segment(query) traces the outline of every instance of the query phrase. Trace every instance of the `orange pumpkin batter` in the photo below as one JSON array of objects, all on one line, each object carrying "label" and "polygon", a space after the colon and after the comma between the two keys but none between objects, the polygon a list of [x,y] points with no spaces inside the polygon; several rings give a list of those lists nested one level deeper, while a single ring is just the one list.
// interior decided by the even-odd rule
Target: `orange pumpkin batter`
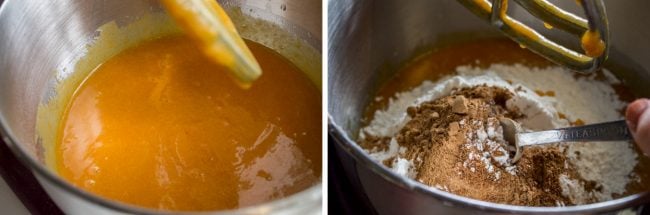
[{"label": "orange pumpkin batter", "polygon": [[238,87],[222,68],[208,61],[188,37],[172,36],[146,42],[123,52],[98,67],[76,91],[60,126],[56,151],[58,172],[76,186],[108,198],[146,207],[169,210],[203,210],[230,209],[261,203],[300,191],[320,181],[321,165],[321,92],[291,63],[269,49],[249,41],[248,45],[264,70],[263,74],[247,91]]}]

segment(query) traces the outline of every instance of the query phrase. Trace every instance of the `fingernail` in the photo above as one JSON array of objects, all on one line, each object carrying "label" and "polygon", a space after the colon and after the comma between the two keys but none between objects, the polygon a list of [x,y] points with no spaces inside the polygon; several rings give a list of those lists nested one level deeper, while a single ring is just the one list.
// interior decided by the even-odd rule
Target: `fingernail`
[{"label": "fingernail", "polygon": [[642,114],[648,107],[650,102],[650,100],[646,99],[638,99],[630,104],[626,110],[626,117],[627,123],[630,128],[635,133],[639,118]]}]

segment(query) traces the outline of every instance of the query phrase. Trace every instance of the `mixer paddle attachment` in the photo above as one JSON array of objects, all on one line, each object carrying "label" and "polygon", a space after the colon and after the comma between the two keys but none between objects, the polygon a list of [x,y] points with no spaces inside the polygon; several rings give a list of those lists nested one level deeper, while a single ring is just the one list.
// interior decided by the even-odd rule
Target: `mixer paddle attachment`
[{"label": "mixer paddle attachment", "polygon": [[594,72],[601,68],[608,55],[609,47],[609,28],[603,0],[577,0],[576,2],[584,9],[586,20],[580,17],[568,12],[545,0],[513,0],[534,16],[544,21],[545,25],[550,25],[564,31],[581,37],[582,53],[568,48],[548,39],[530,27],[507,15],[508,0],[495,0],[491,2],[487,0],[457,0],[475,14],[499,29],[516,42],[551,61],[577,71],[584,72]]}]

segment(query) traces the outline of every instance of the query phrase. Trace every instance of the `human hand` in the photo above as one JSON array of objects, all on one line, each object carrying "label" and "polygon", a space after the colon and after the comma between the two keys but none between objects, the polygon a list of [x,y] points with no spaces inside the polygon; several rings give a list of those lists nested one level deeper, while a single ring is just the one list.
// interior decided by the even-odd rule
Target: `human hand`
[{"label": "human hand", "polygon": [[650,99],[638,99],[633,102],[629,104],[626,110],[625,118],[627,122],[629,128],[636,143],[644,154],[647,156],[650,156]]}]

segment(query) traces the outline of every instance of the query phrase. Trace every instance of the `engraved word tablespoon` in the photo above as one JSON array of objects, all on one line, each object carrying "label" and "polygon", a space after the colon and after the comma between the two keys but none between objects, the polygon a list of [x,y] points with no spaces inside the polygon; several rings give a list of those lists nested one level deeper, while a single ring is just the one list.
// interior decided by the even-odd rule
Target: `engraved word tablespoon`
[{"label": "engraved word tablespoon", "polygon": [[523,133],[519,124],[511,119],[507,118],[501,118],[500,123],[503,128],[503,135],[508,144],[515,146],[515,155],[511,162],[515,163],[523,156],[523,147],[529,146],[563,142],[576,142],[599,141],[626,141],[632,139],[627,126],[624,120],[615,121],[581,126],[562,128],[544,131],[528,132]]}]

